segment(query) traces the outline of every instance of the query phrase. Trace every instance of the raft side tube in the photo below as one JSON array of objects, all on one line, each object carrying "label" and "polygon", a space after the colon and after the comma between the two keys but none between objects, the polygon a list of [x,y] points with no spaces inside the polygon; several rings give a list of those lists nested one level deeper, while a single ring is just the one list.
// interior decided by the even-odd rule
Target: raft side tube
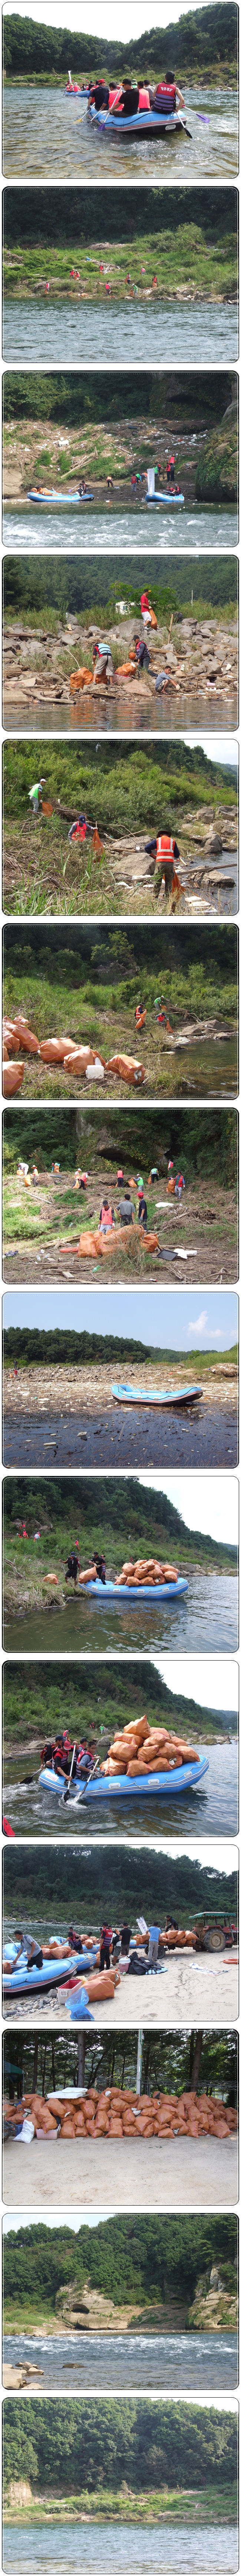
[{"label": "raft side tube", "polygon": [[[112,1778],[108,1775],[89,1780],[84,1787],[84,1801],[105,1800],[115,1797],[135,1798],[136,1794],[144,1798],[154,1794],[161,1796],[178,1795],[189,1789],[197,1789],[200,1781],[209,1768],[208,1756],[204,1753],[196,1763],[187,1763],[168,1773],[151,1772],[130,1778],[122,1774]],[[40,1772],[39,1784],[48,1789],[61,1791],[61,1785],[57,1776],[45,1769]],[[72,1803],[77,1803],[77,1790],[73,1790]]]}]

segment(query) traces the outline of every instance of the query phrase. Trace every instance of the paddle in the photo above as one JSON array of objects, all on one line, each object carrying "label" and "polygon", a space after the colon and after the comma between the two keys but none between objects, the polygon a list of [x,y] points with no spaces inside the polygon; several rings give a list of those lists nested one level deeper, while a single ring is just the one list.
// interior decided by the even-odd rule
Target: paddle
[{"label": "paddle", "polygon": [[[75,1800],[75,1807],[82,1801],[85,1796],[88,1783],[85,1781],[83,1789],[80,1790]],[[91,1773],[91,1781],[99,1767],[99,1757],[97,1757],[95,1764]]]},{"label": "paddle", "polygon": [[70,1792],[70,1785],[72,1774],[74,1759],[76,1750],[76,1746],[74,1743],[70,1772],[68,1780],[67,1785],[63,1793],[63,1802],[66,1803],[68,1799]]},{"label": "paddle", "polygon": [[103,121],[102,130],[103,131],[110,116],[113,112],[113,110],[121,94],[121,88],[120,83],[117,91],[114,95],[112,102],[111,109],[109,107],[107,110],[106,115]]}]

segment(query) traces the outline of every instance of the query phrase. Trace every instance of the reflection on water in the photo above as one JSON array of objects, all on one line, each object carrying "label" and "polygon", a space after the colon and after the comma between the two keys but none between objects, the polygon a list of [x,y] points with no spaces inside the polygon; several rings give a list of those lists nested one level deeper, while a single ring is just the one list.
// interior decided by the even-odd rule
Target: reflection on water
[{"label": "reflection on water", "polygon": [[122,2333],[110,2335],[75,2331],[71,2333],[50,2336],[7,2335],[4,2340],[4,2362],[18,2367],[26,2361],[41,2371],[41,2391],[66,2388],[68,2393],[89,2388],[95,2392],[124,2388],[138,2391],[145,2388],[159,2390],[185,2387],[192,2389],[235,2389],[237,2382],[237,2339],[235,2333],[188,2334]]},{"label": "reflection on water", "polygon": [[105,305],[64,295],[52,296],[49,303],[45,298],[5,298],[3,325],[5,359],[18,365],[24,360],[33,364],[54,362],[62,364],[64,347],[65,365],[94,362],[96,366],[116,362],[124,364],[189,364],[197,361],[197,333],[199,363],[221,366],[235,363],[238,355],[238,317],[235,303],[180,303],[174,298],[166,303],[155,294],[152,301],[119,299]]},{"label": "reflection on water", "polygon": [[66,500],[59,505],[35,505],[27,502],[15,503],[6,502],[3,517],[4,543],[10,549],[21,551],[62,550],[63,546],[76,555],[103,550],[122,554],[123,547],[139,553],[142,536],[150,554],[169,552],[173,542],[173,522],[175,526],[175,551],[180,554],[190,549],[194,555],[204,549],[218,547],[220,552],[236,545],[238,536],[237,513],[231,506],[200,505],[195,501],[175,510],[165,505],[149,508],[144,501],[134,501],[128,508],[105,496],[98,508],[95,503],[90,507]]},{"label": "reflection on water", "polygon": [[6,707],[4,719],[9,736],[17,730],[19,736],[69,735],[112,736],[166,735],[168,730],[179,734],[190,731],[199,738],[200,727],[211,733],[231,731],[237,724],[237,694],[226,687],[225,696],[216,694],[213,687],[207,697],[205,687],[199,691],[198,697],[180,692],[176,698],[173,693],[148,697],[146,691],[143,700],[140,682],[139,696],[127,701],[117,707],[115,695],[108,691],[108,705],[104,704],[97,691],[88,699],[81,693],[81,704],[43,702],[35,695],[33,713],[30,701],[26,699],[26,707],[16,696],[14,709]]},{"label": "reflection on water", "polygon": [[175,2519],[175,2525],[167,2520],[156,2527],[145,2527],[140,2522],[135,2524],[96,2522],[87,2526],[58,2524],[47,2529],[29,2524],[26,2528],[9,2526],[5,2529],[4,2550],[4,2565],[9,2569],[9,2576],[15,2576],[16,2567],[27,2576],[76,2576],[96,2576],[96,2568],[111,2576],[150,2576],[150,2568],[159,2576],[190,2576],[207,2576],[212,2567],[212,2576],[234,2576],[238,2565],[237,2534],[234,2524],[183,2525]]},{"label": "reflection on water", "polygon": [[[229,1467],[237,1465],[237,1409],[228,1405],[211,1407],[205,1390],[204,1401],[174,1411],[134,1408],[123,1408],[120,1431],[118,1425],[118,1408],[110,1410],[107,1423],[100,1411],[97,1432],[94,1409],[90,1418],[85,1415],[85,1470],[96,1465],[96,1440],[98,1436],[98,1466],[139,1468],[172,1466],[190,1469]],[[79,1468],[81,1455],[80,1426],[80,1411],[75,1417],[73,1409],[65,1421],[50,1408],[42,1416],[36,1407],[36,1416],[31,1420],[30,1415],[15,1419],[5,1412],[3,1423],[3,1457],[5,1466],[40,1467],[50,1463],[50,1449],[59,1468],[71,1465]]]},{"label": "reflection on water", "polygon": [[91,124],[86,101],[79,98],[66,100],[63,88],[37,90],[23,83],[20,87],[12,82],[4,87],[4,167],[7,178],[54,179],[110,182],[143,178],[152,185],[163,179],[198,181],[218,177],[223,181],[237,171],[237,102],[235,89],[228,91],[227,101],[223,89],[205,95],[200,87],[185,86],[185,102],[189,126],[191,121],[191,141],[181,129],[162,140],[153,130],[140,138],[104,132]]},{"label": "reflection on water", "polygon": [[[136,1792],[131,1801],[109,1799],[103,1806],[94,1800],[83,1805],[83,1823],[88,1825],[88,1843],[100,1830],[113,1839],[116,1831],[131,1838],[153,1835],[168,1839],[174,1824],[179,1836],[218,1834],[235,1835],[238,1829],[238,1780],[237,1745],[235,1741],[205,1746],[204,1738],[198,1748],[200,1755],[207,1750],[209,1767],[197,1789],[174,1796],[158,1797],[154,1785],[152,1797],[145,1802]],[[59,1796],[39,1787],[38,1775],[39,1765],[35,1756],[28,1753],[27,1762],[35,1764],[35,1777],[26,1784],[24,1777],[24,1760],[11,1762],[11,1784],[6,1763],[5,1792],[6,1812],[16,1834],[52,1836],[54,1829],[58,1838],[63,1834],[74,1836],[80,1825],[80,1809],[76,1811],[72,1800],[64,1806],[61,1789]],[[23,1651],[25,1631],[22,1624],[15,1635],[15,1649]]]},{"label": "reflection on water", "polygon": [[208,1093],[215,1097],[224,1097],[237,1090],[237,1051],[235,1037],[222,1041],[222,1039],[205,1040],[199,1044],[174,1049],[172,1054],[173,1074],[173,1090],[176,1097],[192,1093],[203,1097]]},{"label": "reflection on water", "polygon": [[116,1595],[116,1599],[105,1604],[104,1589],[102,1600],[80,1592],[73,1600],[69,1597],[57,1611],[43,1609],[19,1618],[9,1618],[6,1627],[6,1644],[9,1652],[53,1654],[103,1653],[120,1650],[154,1655],[171,1644],[172,1652],[233,1653],[237,1645],[237,1584],[234,1576],[203,1575],[198,1568],[198,1574],[192,1573],[188,1579],[188,1592],[165,1602],[156,1602],[150,1597],[149,1603],[131,1602],[130,1594],[126,1604]]}]

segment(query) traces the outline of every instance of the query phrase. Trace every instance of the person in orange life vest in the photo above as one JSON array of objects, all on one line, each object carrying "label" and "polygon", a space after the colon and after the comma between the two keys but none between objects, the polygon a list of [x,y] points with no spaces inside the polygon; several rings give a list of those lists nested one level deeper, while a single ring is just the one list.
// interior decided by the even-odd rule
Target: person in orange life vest
[{"label": "person in orange life vest", "polygon": [[160,870],[160,886],[162,881],[163,875],[165,880],[165,893],[170,892],[172,887],[174,863],[180,856],[179,847],[174,837],[163,833],[158,833],[155,840],[149,841],[145,846],[145,852],[155,857],[157,870]]},{"label": "person in orange life vest", "polygon": [[166,473],[167,471],[167,482],[169,486],[174,486],[175,480],[175,458],[174,453],[171,453],[168,458]]},{"label": "person in orange life vest", "polygon": [[110,1229],[115,1226],[115,1218],[114,1209],[106,1199],[102,1204],[100,1211],[99,1226],[99,1230],[105,1234]]},{"label": "person in orange life vest", "polygon": [[78,839],[84,842],[87,830],[93,830],[94,826],[92,823],[88,826],[86,814],[81,812],[77,816],[76,820],[72,825],[68,834],[68,842],[70,843]]}]

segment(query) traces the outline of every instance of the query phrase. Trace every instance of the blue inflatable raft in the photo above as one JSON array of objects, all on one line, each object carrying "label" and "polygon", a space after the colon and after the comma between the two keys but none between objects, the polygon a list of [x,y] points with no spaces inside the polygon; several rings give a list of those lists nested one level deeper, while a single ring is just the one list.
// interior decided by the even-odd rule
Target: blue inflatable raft
[{"label": "blue inflatable raft", "polygon": [[172,488],[164,492],[160,490],[156,492],[146,494],[144,506],[158,506],[161,504],[169,508],[171,504],[171,507],[184,505],[184,495],[180,492],[176,492]]},{"label": "blue inflatable raft", "polygon": [[129,1384],[124,1385],[113,1382],[111,1391],[118,1403],[133,1404],[145,1406],[170,1407],[177,1405],[190,1404],[201,1397],[203,1391],[201,1385],[197,1384],[182,1388],[162,1392],[156,1389],[152,1389],[148,1392],[139,1388],[132,1388]]},{"label": "blue inflatable raft", "polygon": [[8,1997],[12,1995],[25,1994],[27,1999],[29,1990],[37,1992],[56,1986],[65,1980],[69,1981],[72,1974],[89,1974],[94,1968],[98,1944],[96,1944],[96,1952],[91,1956],[83,1951],[79,1955],[76,1951],[67,1958],[63,1954],[63,1960],[45,1961],[41,1970],[34,1966],[28,1971],[23,1963],[21,1969],[16,1967],[10,1975],[8,1966],[3,1964],[3,1974],[4,1996]]},{"label": "blue inflatable raft", "polygon": [[63,506],[67,504],[77,505],[82,506],[84,503],[93,501],[94,495],[92,491],[87,491],[82,494],[77,490],[73,491],[49,490],[39,490],[32,488],[28,490],[26,498],[36,504],[45,506],[47,503],[51,505],[56,503]]},{"label": "blue inflatable raft", "polygon": [[159,135],[164,138],[166,134],[172,135],[179,131],[186,131],[186,118],[178,111],[167,115],[147,109],[141,109],[131,116],[126,118],[122,113],[118,114],[102,109],[98,110],[93,106],[89,106],[88,113],[92,124],[97,126],[101,132],[112,133],[124,135],[131,140],[133,136],[155,138]]},{"label": "blue inflatable raft", "polygon": [[[186,1790],[196,1790],[209,1767],[208,1755],[201,1755],[196,1762],[190,1761],[182,1764],[179,1768],[168,1773],[152,1772],[131,1778],[121,1774],[114,1778],[103,1774],[89,1779],[81,1793],[84,1802],[105,1801],[114,1797],[129,1799],[138,1797],[145,1798],[152,1796],[178,1796]],[[48,1766],[40,1771],[39,1784],[52,1792],[58,1792],[62,1797],[63,1791],[60,1779]],[[71,1802],[76,1804],[78,1797],[78,1783],[71,1785]],[[83,1968],[83,1956],[80,1963]]]}]

